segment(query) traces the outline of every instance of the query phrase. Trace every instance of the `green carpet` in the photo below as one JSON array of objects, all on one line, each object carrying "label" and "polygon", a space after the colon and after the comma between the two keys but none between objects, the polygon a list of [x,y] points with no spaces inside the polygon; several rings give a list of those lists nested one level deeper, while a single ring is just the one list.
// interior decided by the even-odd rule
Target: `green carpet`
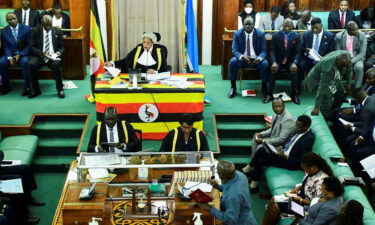
[{"label": "green carpet", "polygon": [[[90,92],[90,85],[89,76],[86,76],[85,80],[79,81],[73,81],[78,87],[78,89],[65,90],[66,98],[60,100],[56,94],[55,85],[53,80],[42,80],[41,85],[42,95],[32,99],[20,96],[21,91],[23,87],[23,81],[17,80],[12,82],[13,91],[4,96],[0,96],[0,102],[3,107],[0,112],[0,125],[23,125],[28,124],[33,113],[85,113],[90,114],[89,125],[82,146],[81,151],[86,151],[91,129],[94,125],[96,120],[95,105],[86,101],[84,96]],[[206,94],[213,104],[204,108],[204,128],[211,150],[217,149],[213,123],[213,113],[266,113],[268,116],[272,114],[271,103],[263,104],[261,96],[244,98],[237,95],[234,99],[227,99],[227,93],[229,90],[229,81],[223,81],[221,78],[221,66],[201,66],[199,71],[205,75],[206,83]],[[32,213],[42,217],[40,225],[50,225],[55,211],[66,176],[64,173],[59,173],[45,172],[43,173],[37,173],[36,176],[39,188],[34,194],[38,198],[46,202],[47,206],[31,208]],[[301,99],[302,105],[298,106],[291,102],[286,103],[287,109],[295,116],[302,114],[306,107],[313,104],[313,96],[302,94]],[[253,194],[253,208],[257,221],[260,223],[263,216],[265,200],[259,199],[257,194]],[[243,81],[243,87],[247,89],[256,89],[260,94],[260,82],[254,81]],[[285,81],[281,81],[276,84],[276,91],[283,91],[290,92],[290,83]],[[62,154],[58,159],[45,156],[40,159],[38,163],[48,162],[55,159],[57,164],[65,163],[65,158]],[[143,141],[143,148],[153,148],[158,151],[161,141]],[[47,148],[51,145],[56,145],[56,140],[46,138],[41,144],[43,148]],[[267,193],[267,189],[264,183],[261,183],[261,191]],[[238,155],[239,160],[244,157]],[[45,124],[39,126],[51,126]],[[62,124],[56,124],[57,127]]]}]

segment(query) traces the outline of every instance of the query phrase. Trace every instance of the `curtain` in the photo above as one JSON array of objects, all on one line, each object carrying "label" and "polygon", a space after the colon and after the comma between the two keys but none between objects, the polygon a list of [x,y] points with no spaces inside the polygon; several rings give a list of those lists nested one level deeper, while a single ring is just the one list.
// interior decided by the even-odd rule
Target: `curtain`
[{"label": "curtain", "polygon": [[136,45],[142,42],[142,33],[147,32],[159,32],[161,36],[161,40],[158,43],[166,46],[168,50],[168,55],[167,60],[168,64],[172,66],[172,72],[182,72],[182,65],[180,61],[183,54],[181,46],[182,41],[181,30],[181,5],[184,5],[184,0],[116,0],[114,5],[115,7],[114,12],[116,16],[115,27],[117,33],[116,38],[112,40],[117,42],[117,55],[118,59],[124,58]]}]

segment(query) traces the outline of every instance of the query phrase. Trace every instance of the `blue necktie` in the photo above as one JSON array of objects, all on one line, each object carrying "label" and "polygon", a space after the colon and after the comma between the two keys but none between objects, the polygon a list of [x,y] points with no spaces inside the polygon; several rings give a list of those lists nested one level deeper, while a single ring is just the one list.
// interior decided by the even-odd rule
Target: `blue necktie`
[{"label": "blue necktie", "polygon": [[319,35],[316,35],[315,42],[313,49],[318,53],[319,51]]},{"label": "blue necktie", "polygon": [[274,20],[272,20],[271,29],[274,30],[275,30],[275,24]]},{"label": "blue necktie", "polygon": [[298,134],[295,134],[291,140],[287,143],[286,144],[284,148],[283,152],[287,151],[289,148],[295,141],[298,136]]},{"label": "blue necktie", "polygon": [[18,32],[17,28],[12,28],[12,33],[15,40],[17,43]]}]

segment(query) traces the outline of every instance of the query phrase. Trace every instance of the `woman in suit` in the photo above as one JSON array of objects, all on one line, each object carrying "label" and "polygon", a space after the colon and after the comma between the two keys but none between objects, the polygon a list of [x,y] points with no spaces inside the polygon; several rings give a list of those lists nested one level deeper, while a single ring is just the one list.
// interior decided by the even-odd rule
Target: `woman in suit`
[{"label": "woman in suit", "polygon": [[306,217],[302,219],[296,219],[292,224],[306,225],[317,224],[329,224],[335,221],[338,214],[339,214],[343,201],[342,196],[344,189],[339,179],[335,177],[328,177],[323,180],[322,187],[321,185],[323,197],[320,198],[317,203],[313,205],[308,208],[307,213],[308,213]]},{"label": "woman in suit", "polygon": [[[57,4],[53,4],[52,8],[46,9],[41,15],[42,17],[47,14],[48,16],[49,14],[52,18],[52,26],[61,29],[70,29],[70,19],[68,15],[63,12],[62,13],[62,8],[60,4],[56,3]],[[69,36],[70,36],[70,32],[68,31],[64,31],[63,33],[64,37]]]},{"label": "woman in suit", "polygon": [[[321,185],[325,178],[333,176],[333,172],[332,170],[325,160],[318,155],[310,152],[304,155],[301,160],[301,165],[306,175],[303,180],[302,184],[291,190],[290,193],[296,194],[297,196],[292,198],[293,200],[307,206],[310,205],[312,199],[319,197],[322,193]],[[288,208],[288,202],[276,202],[273,197],[269,202],[262,224],[265,225],[270,225],[277,224],[280,218],[281,213],[287,212]]]},{"label": "woman in suit", "polygon": [[282,12],[281,12],[283,17],[286,19],[287,18],[291,19],[293,22],[295,28],[297,24],[297,23],[300,18],[300,16],[297,12],[296,4],[295,1],[291,0],[290,0],[286,2],[285,1],[283,8]]}]

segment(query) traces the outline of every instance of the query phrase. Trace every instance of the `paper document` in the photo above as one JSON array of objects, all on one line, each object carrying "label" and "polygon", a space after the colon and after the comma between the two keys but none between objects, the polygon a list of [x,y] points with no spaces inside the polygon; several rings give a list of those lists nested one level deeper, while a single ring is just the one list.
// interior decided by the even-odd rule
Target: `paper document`
[{"label": "paper document", "polygon": [[1,167],[12,166],[17,165],[21,165],[22,163],[22,161],[20,160],[3,160],[2,162],[10,162],[9,164],[3,163],[1,165]]},{"label": "paper document", "polygon": [[10,194],[18,194],[23,193],[23,189],[22,182],[21,178],[17,178],[19,179],[1,180],[0,183],[0,192]]},{"label": "paper document", "polygon": [[108,71],[108,73],[114,77],[116,77],[120,74],[121,70],[114,67],[109,67],[105,66],[104,68]]},{"label": "paper document", "polygon": [[309,58],[313,59],[315,61],[320,61],[322,57],[320,56],[318,52],[317,53],[314,49],[310,49],[309,54]]},{"label": "paper document", "polygon": [[375,178],[375,167],[369,170],[367,170],[367,172],[371,179]]},{"label": "paper document", "polygon": [[354,125],[354,124],[345,120],[341,118],[339,118],[339,120],[344,126],[347,125],[351,126],[352,128]]},{"label": "paper document", "polygon": [[109,165],[120,164],[121,162],[119,155],[115,154],[109,154],[101,153],[101,155],[96,155],[84,156],[85,164],[86,166],[105,165]]},{"label": "paper document", "polygon": [[146,77],[147,80],[150,81],[160,80],[170,78],[171,76],[169,71],[165,72],[153,74],[150,74],[142,73],[142,76]]},{"label": "paper document", "polygon": [[95,167],[95,169],[91,168],[92,169],[88,169],[89,174],[92,179],[97,179],[109,177],[109,173],[107,169],[103,168],[96,169]]},{"label": "paper document", "polygon": [[212,190],[212,185],[206,183],[196,182],[187,181],[185,184],[184,188],[186,189],[190,189],[192,191],[196,191],[194,190],[200,189],[204,192],[211,192]]},{"label": "paper document", "polygon": [[274,146],[270,144],[266,143],[265,143],[269,149],[270,150],[274,153],[278,153],[278,152]]},{"label": "paper document", "polygon": [[63,89],[70,89],[79,88],[72,82],[74,81],[66,81],[64,82],[63,83]]},{"label": "paper document", "polygon": [[52,54],[50,57],[50,59],[54,61],[59,60],[61,60],[61,58],[59,58],[59,56],[55,53],[56,54]]},{"label": "paper document", "polygon": [[274,198],[275,202],[288,202],[289,199],[290,198],[282,194],[280,195],[275,195]]},{"label": "paper document", "polygon": [[256,90],[250,89],[246,89],[248,90],[242,90],[242,97],[255,96],[256,96]]},{"label": "paper document", "polygon": [[360,162],[364,169],[364,171],[368,171],[374,168],[375,168],[375,154],[374,154],[370,156],[360,161]]},{"label": "paper document", "polygon": [[291,101],[291,98],[284,92],[279,93],[273,94],[273,97],[276,98],[280,97],[281,95],[281,97],[284,102]]}]

